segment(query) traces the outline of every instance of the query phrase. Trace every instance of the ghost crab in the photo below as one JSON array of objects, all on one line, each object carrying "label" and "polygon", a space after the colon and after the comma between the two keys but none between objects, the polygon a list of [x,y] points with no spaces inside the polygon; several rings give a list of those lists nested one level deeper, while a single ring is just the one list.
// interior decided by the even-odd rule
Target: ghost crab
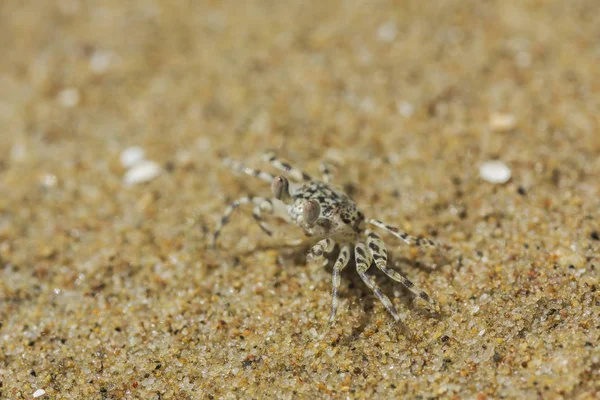
[{"label": "ghost crab", "polygon": [[390,278],[402,284],[419,298],[425,301],[431,309],[437,310],[437,306],[428,294],[403,275],[387,266],[388,260],[387,249],[381,237],[366,226],[371,226],[386,231],[409,245],[425,248],[434,248],[438,246],[431,240],[423,237],[416,237],[378,220],[366,218],[349,196],[331,184],[331,174],[327,164],[321,164],[322,180],[313,179],[309,174],[278,159],[274,153],[270,152],[264,155],[264,160],[290,177],[291,181],[283,175],[276,176],[244,165],[228,158],[224,158],[224,164],[234,170],[260,179],[271,184],[273,198],[245,196],[236,200],[228,206],[218,224],[213,237],[213,246],[216,246],[217,240],[223,227],[228,223],[231,213],[240,206],[246,204],[254,204],[252,216],[264,232],[271,235],[271,229],[263,220],[264,214],[281,218],[300,227],[306,235],[318,240],[308,253],[309,262],[324,260],[323,265],[328,264],[325,255],[334,251],[337,244],[340,248],[332,273],[332,303],[329,325],[333,324],[337,313],[341,271],[347,266],[353,252],[357,273],[368,288],[372,290],[396,321],[401,319],[392,303],[366,271],[373,264]]}]

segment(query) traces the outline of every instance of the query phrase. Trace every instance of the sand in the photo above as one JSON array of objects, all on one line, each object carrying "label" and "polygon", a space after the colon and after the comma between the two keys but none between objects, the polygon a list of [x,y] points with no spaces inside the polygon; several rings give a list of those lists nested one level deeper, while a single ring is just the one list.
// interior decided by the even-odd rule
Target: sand
[{"label": "sand", "polygon": [[[391,398],[595,398],[600,388],[599,202],[600,186],[600,16],[597,1],[255,1],[3,1],[0,9],[0,399],[78,399]],[[384,234],[394,265],[439,303],[440,313],[432,313],[405,288],[372,271],[383,291],[391,297],[403,320],[397,324],[350,266],[343,272],[340,307],[335,326],[327,332],[331,300],[331,268],[307,264],[305,255],[310,243],[296,227],[273,222],[276,232],[271,238],[260,231],[247,208],[236,212],[214,252],[209,239],[227,204],[241,195],[270,195],[269,184],[230,173],[219,160],[224,155],[267,169],[259,156],[270,149],[317,176],[320,160],[335,161],[334,183],[351,194],[365,214],[439,241],[443,252],[420,251]],[[481,166],[496,160],[510,171],[499,178],[479,175]],[[144,168],[130,152],[123,167],[122,154],[134,145],[143,149]]]}]

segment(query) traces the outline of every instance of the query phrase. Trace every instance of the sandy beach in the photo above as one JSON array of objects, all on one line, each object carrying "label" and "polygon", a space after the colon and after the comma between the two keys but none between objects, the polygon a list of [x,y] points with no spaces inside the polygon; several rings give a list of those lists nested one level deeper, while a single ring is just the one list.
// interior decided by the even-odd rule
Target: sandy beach
[{"label": "sandy beach", "polygon": [[[597,0],[561,1],[278,1],[27,1],[4,0],[0,5],[0,399],[388,399],[594,399],[600,391],[600,7]],[[440,243],[440,251],[415,249],[382,231],[392,266],[428,293],[441,308],[433,313],[408,290],[372,267],[369,271],[402,318],[397,323],[359,277],[353,263],[343,271],[336,325],[327,331],[331,303],[332,267],[307,263],[306,254],[313,242],[292,225],[270,220],[275,234],[266,236],[253,220],[251,205],[234,211],[214,250],[210,245],[212,234],[228,204],[244,195],[271,196],[270,184],[231,172],[221,161],[223,155],[276,174],[260,157],[268,149],[317,177],[321,160],[332,162],[334,185],[350,195],[366,215]]]}]

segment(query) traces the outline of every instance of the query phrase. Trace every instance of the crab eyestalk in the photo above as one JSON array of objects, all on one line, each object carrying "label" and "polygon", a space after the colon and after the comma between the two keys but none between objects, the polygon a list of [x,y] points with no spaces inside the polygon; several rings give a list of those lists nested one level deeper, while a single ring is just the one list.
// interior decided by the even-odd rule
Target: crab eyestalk
[{"label": "crab eyestalk", "polygon": [[289,183],[288,179],[282,176],[276,176],[273,180],[271,185],[271,189],[274,197],[282,201],[287,204],[291,201],[291,196],[289,190]]},{"label": "crab eyestalk", "polygon": [[311,200],[307,200],[303,207],[302,214],[304,220],[309,226],[313,226],[316,222],[320,216],[321,212],[321,208],[319,202],[313,199],[309,199]]}]

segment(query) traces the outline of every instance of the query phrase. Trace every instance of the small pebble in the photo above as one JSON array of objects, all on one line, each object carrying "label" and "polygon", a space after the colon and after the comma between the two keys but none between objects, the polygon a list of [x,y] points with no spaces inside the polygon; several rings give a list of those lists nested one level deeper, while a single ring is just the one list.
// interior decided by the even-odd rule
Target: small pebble
[{"label": "small pebble", "polygon": [[40,389],[36,390],[33,394],[33,397],[36,398],[40,397],[44,395],[46,393],[44,389]]},{"label": "small pebble", "polygon": [[497,132],[508,132],[512,130],[516,127],[517,121],[516,117],[512,114],[502,113],[493,113],[489,119],[489,124],[492,131]]},{"label": "small pebble", "polygon": [[479,173],[481,178],[487,182],[500,184],[505,183],[509,181],[511,177],[511,170],[504,162],[500,161],[487,161],[480,165]]},{"label": "small pebble", "polygon": [[17,142],[11,148],[10,152],[10,156],[11,160],[16,161],[21,161],[25,159],[27,154],[27,150],[25,144]]},{"label": "small pebble", "polygon": [[127,185],[131,185],[146,182],[151,180],[158,176],[161,172],[161,168],[159,164],[155,162],[147,160],[143,160],[135,165],[125,173],[124,178],[124,183]]},{"label": "small pebble", "polygon": [[376,109],[377,107],[375,102],[374,101],[371,97],[365,97],[361,102],[359,106],[361,110],[369,114],[373,113]]},{"label": "small pebble", "polygon": [[43,187],[50,188],[56,186],[58,181],[56,175],[50,174],[44,174],[41,178],[41,183]]},{"label": "small pebble", "polygon": [[532,62],[532,57],[530,53],[523,51],[516,53],[516,55],[515,60],[518,67],[522,68],[526,68],[531,66]]},{"label": "small pebble", "polygon": [[91,70],[95,73],[100,74],[106,71],[110,65],[112,57],[112,53],[105,51],[96,51],[91,55],[89,62],[89,66]]},{"label": "small pebble", "polygon": [[397,34],[397,29],[396,24],[392,21],[383,24],[378,28],[377,33],[379,40],[386,42],[392,42],[396,38]]},{"label": "small pebble", "polygon": [[145,156],[145,151],[141,147],[137,146],[131,146],[122,151],[120,155],[120,161],[122,166],[126,168],[130,168],[141,162]]},{"label": "small pebble", "polygon": [[61,105],[66,108],[71,108],[75,107],[79,104],[80,100],[80,96],[79,91],[75,88],[67,88],[58,93],[58,100]]},{"label": "small pebble", "polygon": [[405,118],[408,118],[412,116],[414,112],[414,106],[406,101],[402,101],[397,103],[397,112]]}]

